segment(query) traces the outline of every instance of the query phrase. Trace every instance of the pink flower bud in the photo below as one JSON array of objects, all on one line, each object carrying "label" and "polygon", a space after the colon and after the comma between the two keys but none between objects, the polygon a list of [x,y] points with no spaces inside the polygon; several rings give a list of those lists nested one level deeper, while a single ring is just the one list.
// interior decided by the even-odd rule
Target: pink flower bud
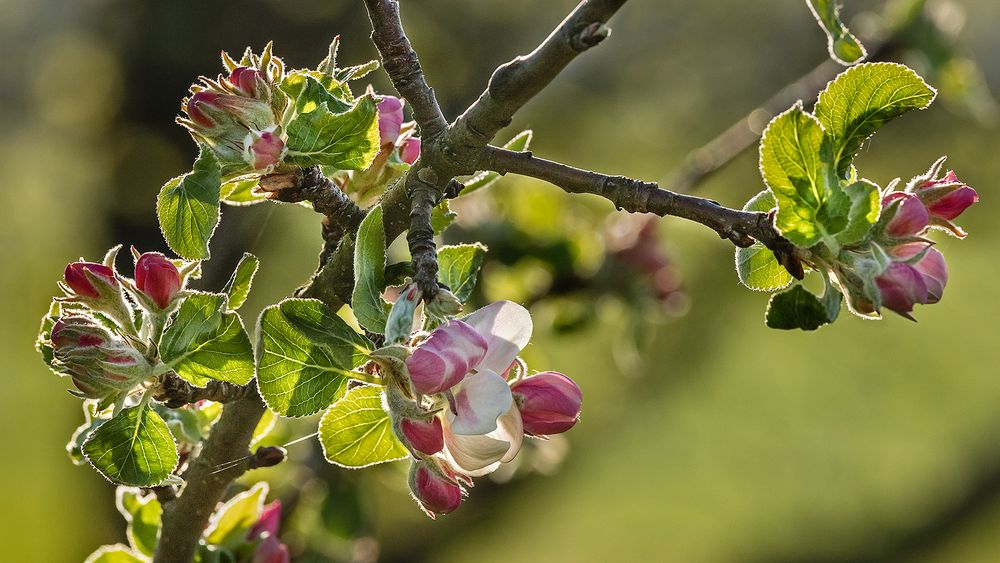
[{"label": "pink flower bud", "polygon": [[400,149],[400,159],[411,165],[417,160],[420,155],[421,145],[421,139],[418,137],[409,137]]},{"label": "pink flower bud", "polygon": [[67,316],[58,320],[52,327],[50,338],[53,348],[54,368],[70,377],[82,396],[88,398],[100,399],[131,387],[137,379],[148,373],[149,365],[141,355],[123,342],[114,339],[108,331],[93,319],[83,316]]},{"label": "pink flower bud", "polygon": [[266,534],[273,537],[277,536],[280,524],[282,510],[282,506],[280,500],[277,500],[265,506],[259,516],[258,521],[251,527],[247,537],[250,539],[254,539]]},{"label": "pink flower bud", "polygon": [[238,95],[220,94],[208,91],[201,91],[196,93],[188,100],[186,108],[189,116],[194,123],[204,129],[203,134],[212,137],[220,135],[226,138],[235,134],[242,136],[249,130],[263,131],[276,125],[274,110],[267,102]]},{"label": "pink flower bud", "polygon": [[261,74],[256,69],[245,67],[238,67],[233,70],[228,78],[229,83],[242,93],[250,97],[256,97],[257,93],[257,81]]},{"label": "pink flower bud", "polygon": [[432,455],[442,450],[444,446],[443,430],[441,421],[437,416],[433,416],[429,420],[425,421],[414,419],[403,419],[400,424],[401,431],[409,445],[414,449],[428,455]]},{"label": "pink flower bud", "polygon": [[190,119],[198,125],[206,129],[210,129],[216,127],[216,122],[207,115],[204,110],[205,106],[215,107],[219,94],[208,91],[199,91],[192,95],[186,105],[186,111]]},{"label": "pink flower bud", "polygon": [[87,271],[104,281],[109,285],[114,286],[118,283],[111,268],[102,264],[91,263],[87,262],[77,262],[68,264],[64,272],[64,278],[67,285],[75,294],[93,298],[99,298],[101,294],[85,273]]},{"label": "pink flower bud", "polygon": [[941,298],[948,279],[947,265],[943,256],[937,249],[928,247],[928,245],[920,243],[910,243],[912,244],[901,245],[890,249],[890,254],[902,260],[907,260],[924,252],[919,261],[911,266],[920,273],[927,288],[927,304],[937,303]]},{"label": "pink flower bud", "polygon": [[58,319],[50,331],[50,340],[54,349],[65,350],[72,348],[85,348],[105,345],[111,338],[110,333],[95,321],[84,316],[69,316]]},{"label": "pink flower bud", "polygon": [[418,461],[411,466],[409,483],[412,495],[427,515],[433,518],[437,515],[444,515],[452,512],[461,505],[463,492],[459,485],[447,479],[425,462]]},{"label": "pink flower bud", "polygon": [[251,134],[251,142],[246,160],[257,170],[261,170],[279,164],[284,153],[285,144],[280,137],[273,132],[269,131],[265,131],[257,135]]},{"label": "pink flower bud", "polygon": [[978,195],[976,191],[960,181],[954,171],[950,171],[941,179],[924,181],[913,188],[913,193],[921,199],[926,207],[931,217],[948,221],[955,219],[969,207],[978,201]]},{"label": "pink flower bud", "polygon": [[179,291],[181,287],[181,277],[177,267],[163,255],[159,253],[144,253],[137,260],[135,266],[135,280],[137,288],[152,300],[161,309],[166,309],[170,304],[173,298]]},{"label": "pink flower bud", "polygon": [[428,339],[421,343],[406,361],[411,380],[416,391],[422,394],[433,394],[447,390],[459,383],[472,368],[479,364],[487,354],[487,342],[473,327],[461,321],[451,320],[433,331]]},{"label": "pink flower bud", "polygon": [[525,433],[538,436],[562,433],[573,427],[579,419],[582,401],[582,392],[575,382],[561,373],[553,372],[543,372],[516,382],[511,389],[520,412]]},{"label": "pink flower bud", "polygon": [[290,563],[290,557],[287,546],[283,544],[274,536],[268,536],[260,542],[252,559],[252,563]]},{"label": "pink flower bud", "polygon": [[923,304],[928,302],[928,289],[922,275],[913,267],[902,262],[894,262],[875,280],[881,294],[882,305],[908,318],[913,318],[909,315],[915,304]]},{"label": "pink flower bud", "polygon": [[380,139],[382,144],[394,144],[399,136],[401,125],[404,120],[403,106],[401,100],[393,96],[384,96],[378,106]]},{"label": "pink flower bud", "polygon": [[893,192],[882,199],[883,208],[892,215],[885,227],[885,234],[893,238],[904,238],[916,236],[927,228],[930,218],[927,210],[918,197],[902,192]]}]

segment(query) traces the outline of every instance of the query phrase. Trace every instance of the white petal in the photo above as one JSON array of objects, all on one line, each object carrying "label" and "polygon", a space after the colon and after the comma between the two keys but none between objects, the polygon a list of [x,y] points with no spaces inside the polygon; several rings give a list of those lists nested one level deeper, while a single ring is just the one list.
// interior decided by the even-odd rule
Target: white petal
[{"label": "white petal", "polygon": [[516,456],[522,444],[523,434],[520,416],[515,404],[511,406],[498,420],[499,425],[496,430],[486,435],[472,436],[458,435],[453,433],[447,420],[444,425],[445,449],[443,453],[445,458],[457,471],[472,477],[476,477],[488,474],[496,470],[502,462],[508,462]]},{"label": "white petal", "polygon": [[519,353],[529,342],[532,332],[532,322],[529,312],[522,306],[511,301],[498,301],[476,311],[462,320],[477,330],[487,340],[487,355],[479,362],[478,369],[488,369],[503,375],[511,365]]},{"label": "white petal", "polygon": [[499,466],[501,460],[510,449],[510,444],[505,441],[495,439],[485,435],[473,436],[467,436],[452,434],[446,421],[444,428],[445,444],[444,455],[455,470],[473,477],[484,475],[493,471]]},{"label": "white petal", "polygon": [[484,435],[497,429],[497,419],[512,407],[513,399],[509,386],[501,376],[489,370],[485,370],[467,377],[453,389],[457,413],[450,415],[451,428],[453,433],[460,435]]}]

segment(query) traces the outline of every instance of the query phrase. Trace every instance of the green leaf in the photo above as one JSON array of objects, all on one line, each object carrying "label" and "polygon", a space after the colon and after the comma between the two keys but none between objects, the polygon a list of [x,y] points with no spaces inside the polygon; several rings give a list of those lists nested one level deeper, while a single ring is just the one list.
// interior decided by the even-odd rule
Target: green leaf
[{"label": "green leaf", "polygon": [[261,395],[269,408],[279,415],[292,417],[305,416],[319,412],[344,395],[352,370],[365,363],[373,347],[366,337],[356,332],[342,319],[333,313],[321,301],[308,299],[289,299],[264,310],[259,320],[258,367],[258,382]]},{"label": "green leaf", "polygon": [[[755,242],[751,247],[736,248],[736,268],[740,281],[749,289],[761,291],[773,291],[787,286],[794,279],[791,275],[776,259],[771,251],[761,243]],[[743,208],[744,211],[763,212],[768,212],[777,206],[773,195],[770,191],[764,190],[749,200]]]},{"label": "green leaf", "polygon": [[147,563],[147,559],[135,553],[127,546],[119,544],[107,545],[101,547],[85,559],[85,563]]},{"label": "green leaf", "polygon": [[257,187],[259,183],[259,177],[254,177],[249,179],[235,180],[224,183],[220,190],[220,195],[222,202],[232,206],[240,207],[253,205],[268,200],[264,195],[253,192],[253,188]]},{"label": "green leaf", "polygon": [[846,186],[843,190],[850,199],[851,203],[847,227],[836,235],[837,241],[844,245],[854,244],[861,241],[869,234],[879,218],[881,210],[881,200],[878,187],[864,179]]},{"label": "green leaf", "polygon": [[191,172],[168,181],[162,188],[157,199],[157,212],[161,230],[170,248],[179,256],[189,259],[207,259],[209,255],[208,243],[219,221],[221,189],[221,169],[217,158],[212,150],[203,146]]},{"label": "green leaf", "polygon": [[370,209],[359,228],[354,250],[354,262],[355,284],[352,295],[351,305],[359,324],[370,332],[384,333],[386,320],[388,315],[388,304],[382,299],[381,294],[385,287],[384,277],[386,257],[386,243],[382,217],[383,213],[379,204]]},{"label": "green leaf", "polygon": [[268,486],[266,482],[258,482],[250,490],[239,493],[225,503],[212,515],[205,533],[205,541],[209,544],[218,546],[228,549],[234,549],[247,541],[247,535],[249,531],[258,520],[268,491]]},{"label": "green leaf", "polygon": [[449,200],[444,199],[432,209],[431,222],[433,230],[436,235],[441,233],[456,220],[457,214],[451,210]]},{"label": "green leaf", "polygon": [[446,246],[441,248],[438,253],[439,270],[438,275],[439,281],[450,288],[453,294],[463,303],[469,298],[476,284],[478,272],[482,265],[488,248],[481,244],[463,244],[465,245]]},{"label": "green leaf", "polygon": [[793,243],[802,247],[809,247],[819,241],[825,234],[817,214],[829,195],[829,183],[824,173],[823,163],[820,155],[824,134],[823,128],[814,116],[804,111],[800,100],[788,110],[773,119],[764,132],[760,146],[760,167],[763,178],[774,195],[777,202],[778,210],[775,222],[776,228]]},{"label": "green leaf", "polygon": [[834,321],[838,315],[841,301],[841,294],[828,285],[822,300],[801,286],[797,284],[790,289],[772,296],[766,312],[766,325],[771,328],[786,330],[797,329],[811,331]]},{"label": "green leaf", "polygon": [[319,164],[346,170],[363,170],[369,167],[379,151],[379,134],[377,118],[377,106],[373,97],[368,94],[358,99],[352,108],[341,113],[334,113],[324,101],[313,111],[297,115],[287,126],[288,137],[286,163],[308,166]]},{"label": "green leaf", "polygon": [[[466,182],[459,195],[466,195],[475,191],[489,186],[499,179],[500,175],[492,171],[482,171]],[[503,146],[506,149],[519,152],[528,150],[533,136],[533,131],[529,129],[521,132]]]},{"label": "green leaf", "polygon": [[335,113],[342,113],[351,109],[351,104],[335,94],[339,92],[339,83],[330,82],[332,90],[321,83],[320,78],[331,79],[321,73],[311,71],[297,71],[287,75],[280,85],[280,89],[286,93],[293,100],[296,111],[300,114],[310,113],[317,110],[321,104],[326,103],[328,108]]},{"label": "green leaf", "polygon": [[135,490],[123,487],[119,487],[117,491],[117,504],[119,511],[125,518],[128,523],[126,534],[132,547],[138,552],[151,557],[155,551],[161,526],[162,506],[154,495],[141,496]]},{"label": "green leaf", "polygon": [[332,463],[346,468],[359,468],[405,458],[408,454],[406,447],[396,438],[388,415],[382,407],[381,392],[380,388],[372,386],[361,386],[353,389],[341,400],[328,409],[319,423],[319,437],[326,459]]},{"label": "green leaf", "polygon": [[119,484],[147,487],[158,485],[169,477],[179,461],[175,442],[164,420],[152,409],[141,405],[125,409],[92,432],[83,447],[83,453],[91,464],[108,479]]},{"label": "green leaf", "polygon": [[264,413],[256,426],[253,433],[250,445],[251,448],[255,447],[261,443],[266,438],[270,435],[276,425],[277,420],[277,416],[272,410],[265,410]]},{"label": "green leaf", "polygon": [[833,158],[838,174],[842,177],[847,174],[853,158],[865,140],[887,122],[911,110],[927,108],[936,95],[935,90],[926,84],[922,78],[906,66],[894,63],[865,63],[853,67],[842,73],[821,92],[814,110],[816,116],[825,129],[831,143]]},{"label": "green leaf", "polygon": [[839,17],[840,2],[836,0],[807,0],[807,4],[823,30],[827,33],[828,41],[828,50],[831,58],[844,65],[850,65],[863,59],[867,54],[862,44],[850,32]]},{"label": "green leaf", "polygon": [[253,278],[257,271],[259,266],[259,260],[252,253],[244,253],[229,280],[222,291],[228,295],[228,307],[230,311],[234,311],[240,308],[246,300],[252,285]]},{"label": "green leaf", "polygon": [[161,360],[176,371],[178,375],[196,386],[203,387],[212,379],[243,385],[249,382],[253,375],[254,366],[252,346],[238,314],[227,312],[228,302],[226,295],[206,293],[194,293],[182,303],[173,321],[166,329],[160,343]]}]

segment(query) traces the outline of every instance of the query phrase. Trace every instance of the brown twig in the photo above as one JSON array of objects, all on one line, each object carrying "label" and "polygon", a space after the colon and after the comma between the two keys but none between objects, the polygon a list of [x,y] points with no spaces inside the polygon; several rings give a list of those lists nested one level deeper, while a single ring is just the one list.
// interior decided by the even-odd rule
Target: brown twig
[{"label": "brown twig", "polygon": [[382,65],[399,94],[408,101],[423,138],[432,139],[445,130],[447,123],[434,94],[433,89],[428,85],[423,73],[417,56],[404,32],[400,18],[398,0],[365,0],[366,5],[373,28],[371,38],[381,55]]},{"label": "brown twig", "polygon": [[453,138],[475,149],[482,148],[491,141],[498,131],[508,125],[516,112],[550,83],[577,55],[598,44],[610,35],[610,30],[605,24],[628,0],[583,0],[551,33],[537,48],[527,55],[520,56],[499,67],[493,72],[487,87],[476,101],[452,124]]},{"label": "brown twig", "polygon": [[714,229],[721,238],[731,240],[736,246],[745,247],[758,241],[771,249],[782,264],[798,277],[802,277],[801,268],[792,245],[774,230],[770,216],[766,213],[742,211],[725,207],[714,201],[661,189],[656,183],[639,181],[622,176],[611,176],[578,168],[536,157],[529,152],[517,152],[490,146],[483,153],[482,167],[502,174],[513,173],[547,181],[571,193],[584,193],[597,195],[609,200],[616,208],[635,213],[653,213],[660,216],[677,216],[697,222]]}]

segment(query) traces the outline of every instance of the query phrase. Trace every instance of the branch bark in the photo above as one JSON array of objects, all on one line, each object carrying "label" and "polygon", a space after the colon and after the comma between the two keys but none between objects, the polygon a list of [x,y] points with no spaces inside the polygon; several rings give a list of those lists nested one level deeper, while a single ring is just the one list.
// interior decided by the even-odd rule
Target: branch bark
[{"label": "branch bark", "polygon": [[422,136],[432,139],[445,130],[447,122],[440,108],[432,89],[427,83],[417,56],[404,32],[399,13],[399,0],[365,0],[373,30],[371,38],[380,53],[383,66],[397,91],[410,104],[415,119],[420,128]]},{"label": "branch bark", "polygon": [[713,229],[723,238],[740,247],[750,246],[756,240],[773,251],[777,259],[796,277],[800,278],[804,275],[794,247],[773,228],[769,214],[731,209],[711,200],[661,189],[656,183],[640,181],[622,176],[611,176],[574,167],[536,157],[530,152],[516,152],[491,146],[483,152],[482,167],[502,174],[513,173],[543,180],[572,193],[586,193],[600,196],[612,202],[616,208],[635,213],[653,213],[660,216],[677,216],[700,223]]},{"label": "branch bark", "polygon": [[487,87],[477,100],[452,124],[453,136],[476,149],[483,147],[491,141],[499,130],[507,126],[516,112],[550,83],[577,55],[598,44],[610,35],[610,30],[605,24],[628,0],[583,0],[551,33],[536,49],[529,54],[518,57],[494,70]]},{"label": "branch bark", "polygon": [[165,506],[162,520],[163,524],[155,557],[153,563],[187,563],[193,560],[198,544],[209,518],[230,483],[251,467],[249,445],[255,428],[264,412],[265,407],[257,392],[255,380],[248,387],[247,396],[226,404],[219,419],[205,443],[200,454],[193,460],[183,476],[186,483],[179,497]]}]

